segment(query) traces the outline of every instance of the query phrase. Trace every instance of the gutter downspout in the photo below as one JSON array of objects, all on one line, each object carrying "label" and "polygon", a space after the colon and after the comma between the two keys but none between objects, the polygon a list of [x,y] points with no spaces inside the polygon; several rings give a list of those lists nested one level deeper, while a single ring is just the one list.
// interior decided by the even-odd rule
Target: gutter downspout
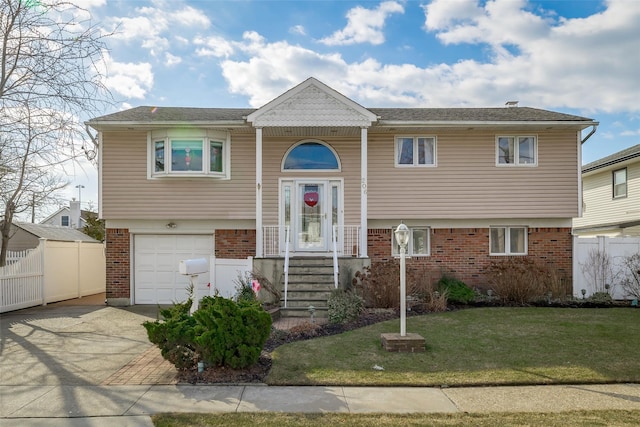
[{"label": "gutter downspout", "polygon": [[587,136],[581,140],[581,145],[585,143],[596,131],[599,124],[600,123],[596,123],[592,125],[592,129],[589,134],[585,135]]}]

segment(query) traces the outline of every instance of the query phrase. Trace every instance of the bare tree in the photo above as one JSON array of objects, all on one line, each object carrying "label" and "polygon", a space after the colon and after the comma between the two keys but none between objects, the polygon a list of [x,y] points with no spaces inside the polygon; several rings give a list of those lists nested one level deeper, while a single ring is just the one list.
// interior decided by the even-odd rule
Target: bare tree
[{"label": "bare tree", "polygon": [[620,278],[621,271],[615,264],[610,255],[606,252],[595,249],[590,249],[586,262],[580,264],[584,276],[594,293],[608,293],[613,296],[616,285]]},{"label": "bare tree", "polygon": [[83,152],[88,155],[96,151],[82,124],[83,118],[101,111],[112,98],[103,83],[102,66],[103,54],[106,50],[105,37],[100,28],[92,23],[88,12],[66,1],[56,0],[0,0],[0,232],[2,239],[0,254],[0,266],[5,264],[11,224],[15,215],[46,202],[55,196],[55,192],[66,185],[62,176],[55,173],[56,167],[76,158]]},{"label": "bare tree", "polygon": [[624,281],[622,283],[623,288],[627,295],[640,300],[640,253],[637,253],[627,256],[623,260],[623,264],[626,269]]}]

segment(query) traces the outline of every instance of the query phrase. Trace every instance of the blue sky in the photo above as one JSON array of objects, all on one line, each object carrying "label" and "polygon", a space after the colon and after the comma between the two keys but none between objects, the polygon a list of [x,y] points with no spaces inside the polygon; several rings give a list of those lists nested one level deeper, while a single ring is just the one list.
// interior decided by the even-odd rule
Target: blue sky
[{"label": "blue sky", "polygon": [[[144,105],[210,107],[259,107],[312,75],[366,107],[498,107],[513,99],[521,105],[587,116],[601,122],[597,132],[583,147],[583,164],[640,143],[640,0],[579,1],[540,1],[526,0],[318,1],[93,0],[76,0],[106,32],[115,32],[107,41],[110,49],[105,58],[106,83],[118,100],[115,110]],[[83,207],[91,199],[97,205],[97,179],[92,171],[78,173],[68,195],[77,196],[76,184],[84,184]]]}]

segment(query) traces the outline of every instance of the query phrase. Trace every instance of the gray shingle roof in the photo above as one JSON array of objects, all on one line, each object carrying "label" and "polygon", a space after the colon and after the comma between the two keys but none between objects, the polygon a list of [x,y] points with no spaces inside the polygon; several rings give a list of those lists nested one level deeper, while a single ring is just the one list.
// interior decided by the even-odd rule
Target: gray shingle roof
[{"label": "gray shingle roof", "polygon": [[635,158],[640,158],[640,144],[639,144],[626,149],[605,157],[590,163],[582,167],[582,173],[588,172],[602,168],[628,160]]},{"label": "gray shingle roof", "polygon": [[49,225],[18,222],[14,222],[13,225],[22,229],[40,238],[45,238],[49,240],[60,241],[78,241],[99,243],[98,241],[76,229],[66,227]]},{"label": "gray shingle roof", "polygon": [[[591,122],[593,119],[567,114],[527,107],[515,107],[509,108],[504,107],[500,108],[371,108],[370,111],[379,116],[381,121],[455,122],[466,121],[488,122],[513,121],[579,121]],[[161,122],[204,122],[233,121],[244,122],[244,118],[257,109],[227,108],[154,107],[148,106],[142,106],[123,111],[95,118],[89,121],[89,124],[100,122],[142,122],[146,123]]]}]

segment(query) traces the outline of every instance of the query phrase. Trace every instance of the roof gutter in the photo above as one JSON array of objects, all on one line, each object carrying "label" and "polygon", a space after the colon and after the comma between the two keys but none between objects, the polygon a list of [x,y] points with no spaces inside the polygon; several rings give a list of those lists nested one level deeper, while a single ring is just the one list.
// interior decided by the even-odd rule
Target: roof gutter
[{"label": "roof gutter", "polygon": [[596,123],[592,124],[592,130],[586,136],[586,137],[581,140],[581,145],[585,143],[596,131],[599,124],[598,122],[594,122]]},{"label": "roof gutter", "polygon": [[401,128],[404,127],[448,127],[455,126],[478,127],[513,126],[574,126],[578,125],[583,126],[583,129],[589,126],[597,126],[598,123],[579,121],[474,121],[448,121],[444,120],[434,121],[413,121],[391,120],[381,120],[376,124],[379,126],[388,126]]}]

